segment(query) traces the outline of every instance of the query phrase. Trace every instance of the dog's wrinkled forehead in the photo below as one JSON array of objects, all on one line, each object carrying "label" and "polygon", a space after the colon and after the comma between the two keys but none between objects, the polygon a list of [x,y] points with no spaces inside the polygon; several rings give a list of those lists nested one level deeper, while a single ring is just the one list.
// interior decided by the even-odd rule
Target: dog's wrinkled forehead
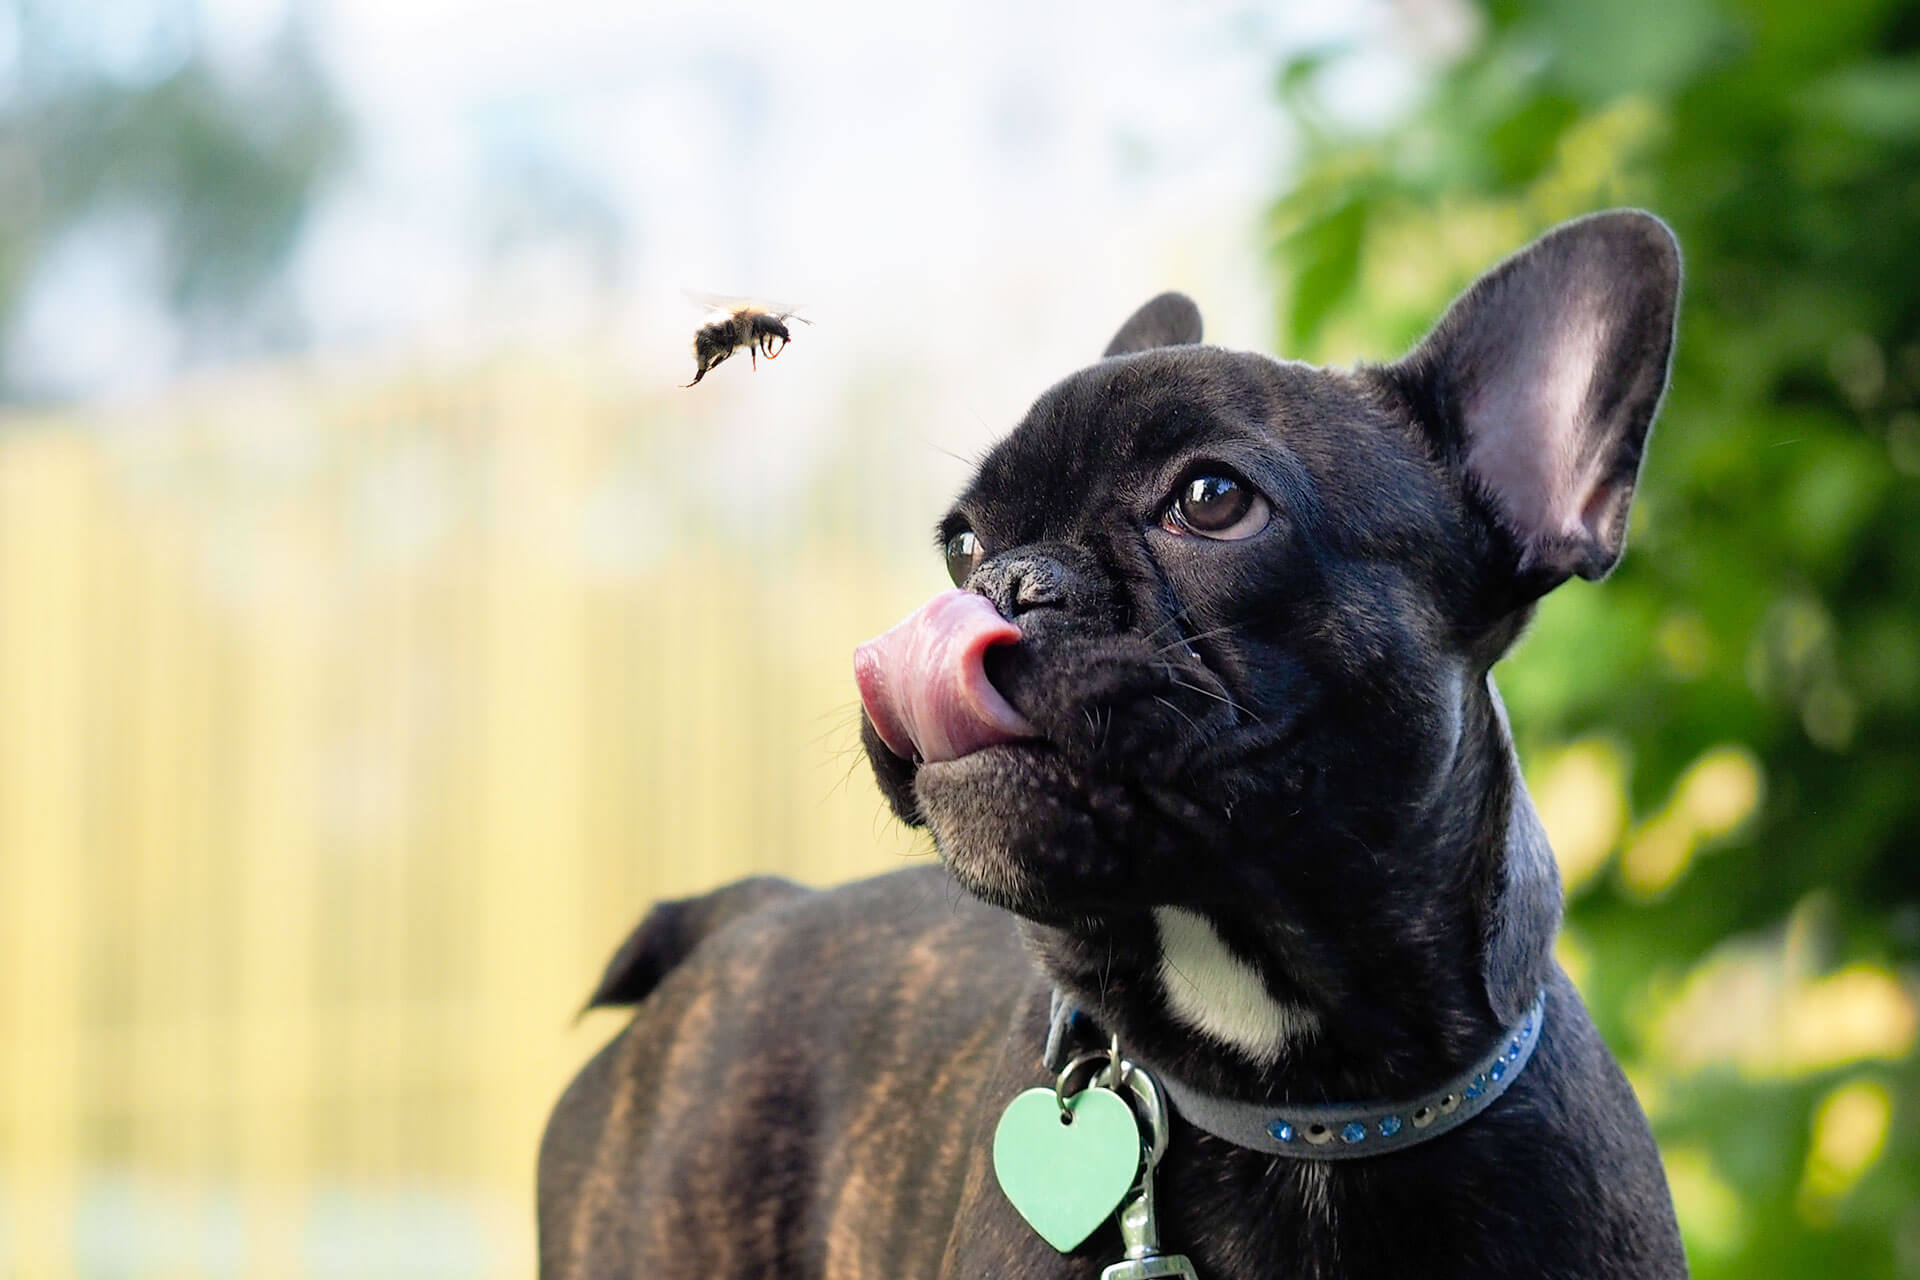
[{"label": "dog's wrinkled forehead", "polygon": [[1330,544],[1364,550],[1384,536],[1396,543],[1440,538],[1455,510],[1450,483],[1370,376],[1209,347],[1180,346],[1106,360],[1073,374],[1042,395],[1017,429],[990,452],[956,507],[997,548],[1062,537],[1123,511],[1137,515],[1161,497],[1188,464],[1217,460],[1244,475],[1288,511],[1291,520],[1319,524]]},{"label": "dog's wrinkled forehead", "polygon": [[1157,476],[1159,469],[1194,452],[1239,442],[1244,450],[1275,445],[1274,427],[1284,398],[1275,382],[1280,366],[1265,357],[1201,347],[1178,347],[1107,360],[1069,376],[1041,396],[1018,427],[989,453],[958,505],[980,517],[1016,515],[1023,528],[1002,530],[1006,537],[1026,541],[1088,502],[1105,503],[1118,496],[1114,490]]}]

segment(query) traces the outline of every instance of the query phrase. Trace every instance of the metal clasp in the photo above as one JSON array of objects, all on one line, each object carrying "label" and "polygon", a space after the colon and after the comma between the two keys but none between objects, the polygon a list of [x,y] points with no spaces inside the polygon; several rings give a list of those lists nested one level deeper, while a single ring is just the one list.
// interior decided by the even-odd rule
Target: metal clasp
[{"label": "metal clasp", "polygon": [[1160,1088],[1149,1072],[1120,1058],[1116,1039],[1112,1062],[1118,1065],[1119,1084],[1131,1097],[1136,1117],[1143,1131],[1143,1157],[1139,1184],[1119,1212],[1118,1221],[1126,1257],[1104,1268],[1100,1280],[1198,1280],[1193,1266],[1184,1255],[1162,1255],[1154,1203],[1153,1174],[1166,1150],[1169,1136],[1168,1112]]}]

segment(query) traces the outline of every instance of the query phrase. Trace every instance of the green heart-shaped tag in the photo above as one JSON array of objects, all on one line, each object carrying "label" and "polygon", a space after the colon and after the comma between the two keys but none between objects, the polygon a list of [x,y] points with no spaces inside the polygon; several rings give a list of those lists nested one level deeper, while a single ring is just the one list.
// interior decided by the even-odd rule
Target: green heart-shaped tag
[{"label": "green heart-shaped tag", "polygon": [[1077,1246],[1114,1212],[1133,1184],[1141,1156],[1141,1138],[1131,1109],[1117,1094],[1102,1087],[1088,1088],[1065,1102],[1072,1120],[1065,1124],[1054,1089],[1042,1087],[1023,1092],[1006,1107],[997,1126],[993,1147],[994,1170],[1003,1192],[1023,1218],[1055,1249],[1065,1254]]}]

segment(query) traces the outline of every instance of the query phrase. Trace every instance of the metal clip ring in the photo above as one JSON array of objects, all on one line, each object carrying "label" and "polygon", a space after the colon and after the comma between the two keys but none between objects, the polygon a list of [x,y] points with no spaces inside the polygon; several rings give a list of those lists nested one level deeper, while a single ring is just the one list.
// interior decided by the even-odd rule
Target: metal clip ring
[{"label": "metal clip ring", "polygon": [[[1082,1089],[1069,1089],[1073,1076],[1083,1068],[1097,1063],[1107,1066],[1113,1061],[1108,1050],[1102,1049],[1085,1052],[1074,1057],[1066,1063],[1057,1076],[1054,1091],[1063,1119],[1070,1118],[1071,1114],[1067,1104],[1069,1098],[1078,1094]],[[1087,1081],[1090,1086],[1098,1077],[1097,1073]]]},{"label": "metal clip ring", "polygon": [[1144,1125],[1150,1136],[1145,1152],[1148,1172],[1158,1164],[1167,1149],[1169,1138],[1168,1111],[1160,1088],[1149,1072],[1130,1061],[1122,1061],[1120,1065],[1121,1083],[1137,1100],[1136,1120],[1144,1119]]},{"label": "metal clip ring", "polygon": [[1096,1082],[1119,1093],[1123,1089],[1132,1094],[1137,1124],[1143,1122],[1147,1137],[1143,1145],[1147,1169],[1156,1166],[1165,1153],[1169,1140],[1168,1111],[1160,1088],[1149,1072],[1119,1056],[1119,1040],[1115,1036],[1111,1047],[1084,1052],[1070,1059],[1057,1075],[1054,1090],[1063,1119],[1072,1116],[1066,1101],[1082,1090],[1070,1088],[1074,1076],[1084,1068],[1101,1063],[1105,1070],[1089,1078],[1088,1086]]}]

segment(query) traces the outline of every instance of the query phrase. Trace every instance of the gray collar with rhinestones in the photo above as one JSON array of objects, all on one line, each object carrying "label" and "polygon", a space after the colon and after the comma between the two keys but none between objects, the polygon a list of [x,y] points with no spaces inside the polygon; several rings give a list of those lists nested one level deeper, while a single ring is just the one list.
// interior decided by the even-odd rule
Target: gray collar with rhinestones
[{"label": "gray collar with rhinestones", "polygon": [[[1160,1072],[1159,1081],[1179,1114],[1202,1131],[1251,1150],[1308,1160],[1349,1159],[1390,1152],[1425,1142],[1462,1125],[1486,1109],[1513,1083],[1530,1059],[1543,1027],[1546,992],[1542,990],[1525,1016],[1488,1054],[1436,1090],[1407,1102],[1313,1105],[1254,1103],[1231,1100],[1195,1091],[1168,1073]],[[1062,1053],[1070,1025],[1082,1016],[1056,989],[1046,1053],[1049,1061]]]}]

